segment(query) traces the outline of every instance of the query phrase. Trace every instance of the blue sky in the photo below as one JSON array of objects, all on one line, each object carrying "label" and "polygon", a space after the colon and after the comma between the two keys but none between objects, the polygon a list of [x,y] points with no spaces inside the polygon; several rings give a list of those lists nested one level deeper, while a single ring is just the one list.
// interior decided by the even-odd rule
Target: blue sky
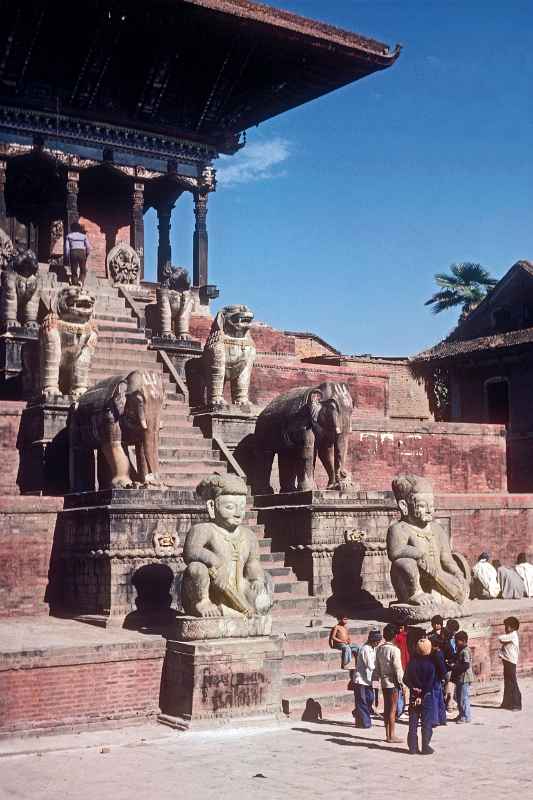
[{"label": "blue sky", "polygon": [[[274,5],[394,44],[401,41],[404,50],[394,66],[272,120],[248,132],[248,145],[237,156],[217,160],[219,184],[209,208],[210,281],[221,287],[220,304],[244,302],[254,310],[257,319],[281,329],[314,331],[346,353],[410,355],[441,339],[455,325],[456,311],[434,317],[423,302],[435,291],[433,275],[457,261],[478,261],[499,277],[519,258],[533,259],[533,183],[531,150],[533,138],[533,60],[530,55],[533,5],[529,0],[465,0],[292,0]],[[193,204],[185,194],[178,202],[173,217],[173,262],[190,267],[192,259]],[[156,247],[153,221],[146,219],[148,262]]]}]

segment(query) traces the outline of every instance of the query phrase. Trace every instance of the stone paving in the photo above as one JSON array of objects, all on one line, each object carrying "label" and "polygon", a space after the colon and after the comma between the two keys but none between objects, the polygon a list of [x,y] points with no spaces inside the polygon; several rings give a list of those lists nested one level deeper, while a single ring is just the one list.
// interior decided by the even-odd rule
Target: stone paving
[{"label": "stone paving", "polygon": [[[253,795],[254,800],[285,798],[289,800],[312,800],[327,796],[342,800],[362,795],[366,800],[417,797],[423,792],[430,797],[445,791],[464,800],[502,800],[533,795],[533,762],[531,746],[533,739],[533,678],[521,681],[525,709],[521,714],[498,710],[499,695],[473,699],[473,723],[437,729],[433,741],[436,753],[433,757],[410,756],[403,745],[386,745],[381,719],[368,731],[357,730],[348,716],[314,723],[293,721],[263,727],[206,732],[178,733],[154,724],[78,734],[0,741],[0,800],[71,800],[128,800],[140,796],[145,800],[157,800],[164,796],[224,800]],[[399,734],[406,737],[406,725],[400,725]]]}]

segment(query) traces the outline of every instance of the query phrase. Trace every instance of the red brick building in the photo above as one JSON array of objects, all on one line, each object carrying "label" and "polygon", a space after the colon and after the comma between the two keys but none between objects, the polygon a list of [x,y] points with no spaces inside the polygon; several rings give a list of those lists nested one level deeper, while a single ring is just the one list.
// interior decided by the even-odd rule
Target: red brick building
[{"label": "red brick building", "polygon": [[506,426],[508,482],[509,491],[528,492],[533,490],[533,473],[531,466],[533,454],[533,265],[527,261],[519,261],[512,267],[488,295],[457,327],[446,339],[413,359],[415,368],[426,375],[430,386],[435,375],[446,382],[448,395],[444,417],[451,422],[496,423]]}]

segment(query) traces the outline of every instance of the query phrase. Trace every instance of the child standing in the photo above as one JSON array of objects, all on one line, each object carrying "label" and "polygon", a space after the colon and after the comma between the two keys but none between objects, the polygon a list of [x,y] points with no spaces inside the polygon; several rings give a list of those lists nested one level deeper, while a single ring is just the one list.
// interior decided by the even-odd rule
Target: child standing
[{"label": "child standing", "polygon": [[353,682],[355,687],[354,691],[355,697],[355,725],[359,728],[371,728],[371,721],[372,706],[374,699],[373,682],[376,663],[376,656],[375,651],[381,640],[381,632],[378,630],[370,630],[367,641],[359,650],[357,658],[357,668]]},{"label": "child standing", "polygon": [[[434,752],[430,745],[433,726],[433,687],[436,675],[434,664],[430,656],[432,648],[431,643],[427,638],[422,638],[417,643],[414,656],[410,660],[404,675],[404,682],[410,689],[408,746],[410,754],[421,753],[428,756]],[[422,750],[418,749],[418,737],[417,730],[420,721],[422,732]]]},{"label": "child standing", "polygon": [[398,743],[403,740],[395,736],[395,729],[398,695],[402,688],[403,672],[400,649],[394,643],[396,632],[396,627],[388,623],[383,630],[383,636],[385,643],[380,645],[376,651],[376,678],[380,680],[384,699],[384,719],[386,735],[386,741],[392,743]]},{"label": "child standing", "polygon": [[504,680],[504,693],[501,708],[513,711],[520,711],[522,707],[521,693],[517,682],[516,671],[519,653],[519,639],[518,635],[519,621],[516,617],[508,617],[504,621],[505,634],[499,636],[499,640],[502,645],[498,656],[502,659]]},{"label": "child standing", "polygon": [[460,630],[460,625],[456,619],[451,618],[447,620],[446,624],[443,631],[445,643],[444,653],[444,657],[448,668],[445,680],[444,691],[444,696],[446,711],[450,712],[456,708],[453,698],[453,685],[451,681],[451,669],[455,661],[456,655],[455,634]]},{"label": "child standing", "polygon": [[472,658],[470,650],[468,647],[468,634],[464,631],[459,631],[455,636],[456,651],[457,650],[455,662],[452,669],[451,676],[451,680],[455,685],[456,700],[458,708],[458,715],[454,722],[460,723],[471,723],[470,694],[470,685],[474,678],[472,667]]},{"label": "child standing", "polygon": [[348,617],[339,615],[337,624],[331,630],[329,640],[329,644],[331,648],[341,650],[342,654],[341,659],[341,664],[342,668],[348,668],[350,665],[354,656],[357,658],[357,654],[359,650],[359,645],[351,643],[350,635],[347,627]]}]

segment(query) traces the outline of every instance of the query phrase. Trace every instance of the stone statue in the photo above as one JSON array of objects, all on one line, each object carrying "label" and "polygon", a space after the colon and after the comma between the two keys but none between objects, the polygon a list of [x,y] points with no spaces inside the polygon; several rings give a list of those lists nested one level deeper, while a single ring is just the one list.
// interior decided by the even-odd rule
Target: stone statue
[{"label": "stone statue", "polygon": [[185,613],[192,616],[207,618],[236,615],[241,616],[266,615],[272,606],[272,578],[263,569],[260,562],[258,541],[253,531],[241,524],[245,516],[247,487],[243,480],[233,475],[213,475],[198,484],[197,493],[205,502],[211,522],[194,524],[186,536],[183,555],[186,566],[182,583],[182,602]]},{"label": "stone statue", "polygon": [[460,606],[469,595],[470,570],[466,561],[460,554],[452,553],[448,536],[438,523],[433,521],[434,501],[432,485],[428,480],[414,475],[399,475],[391,484],[401,515],[401,520],[392,524],[387,531],[387,550],[391,565],[391,581],[399,602],[404,605],[430,607],[431,611],[413,612],[421,621],[435,612],[435,608],[451,602]]},{"label": "stone statue", "polygon": [[346,467],[347,447],[351,429],[353,402],[346,384],[327,382],[314,387],[296,387],[272,400],[258,416],[255,431],[255,445],[258,465],[256,494],[272,493],[270,477],[274,455],[278,453],[280,492],[308,491],[315,488],[314,471],[317,454],[328,475],[327,489],[346,490],[352,481]]},{"label": "stone statue", "polygon": [[249,391],[250,379],[256,352],[249,330],[254,317],[252,311],[245,305],[232,305],[225,307],[217,313],[204,348],[203,363],[207,387],[207,406],[211,408],[225,408],[227,404],[223,397],[224,381],[230,380],[232,403],[246,410],[250,410]]},{"label": "stone statue", "polygon": [[0,229],[0,269],[5,269],[7,266],[10,259],[14,252],[14,247],[12,242],[10,238],[1,227]]},{"label": "stone statue", "polygon": [[163,269],[162,281],[156,292],[160,334],[162,338],[173,339],[190,339],[189,329],[190,317],[194,300],[190,287],[190,280],[187,270],[167,264]]},{"label": "stone statue", "polygon": [[97,342],[95,324],[92,319],[96,299],[85,292],[84,288],[77,286],[63,288],[58,294],[56,312],[50,310],[40,326],[40,355],[39,368],[41,393],[46,400],[52,400],[62,395],[78,398],[87,390],[90,364]]},{"label": "stone statue", "polygon": [[3,329],[21,325],[28,328],[38,328],[37,316],[39,307],[38,262],[36,255],[33,251],[18,245],[14,248],[8,248],[9,238],[3,233],[4,238],[0,245],[0,254],[3,265],[1,273],[0,316],[0,323]]},{"label": "stone statue", "polygon": [[118,242],[110,251],[106,258],[107,273],[110,279],[116,284],[138,284],[140,277],[140,259],[138,254],[135,249],[125,242]]},{"label": "stone statue", "polygon": [[[160,423],[160,417],[164,399],[164,393],[161,373],[134,371],[125,376],[116,376],[100,382],[85,392],[71,411],[68,424],[69,428],[71,487],[74,491],[93,487],[80,485],[78,462],[83,451],[98,449],[103,455],[109,469],[109,483],[114,488],[130,488],[134,487],[163,488],[159,476],[159,460],[158,456]],[[128,457],[126,448],[134,444],[136,455],[136,468],[134,469]]]}]

